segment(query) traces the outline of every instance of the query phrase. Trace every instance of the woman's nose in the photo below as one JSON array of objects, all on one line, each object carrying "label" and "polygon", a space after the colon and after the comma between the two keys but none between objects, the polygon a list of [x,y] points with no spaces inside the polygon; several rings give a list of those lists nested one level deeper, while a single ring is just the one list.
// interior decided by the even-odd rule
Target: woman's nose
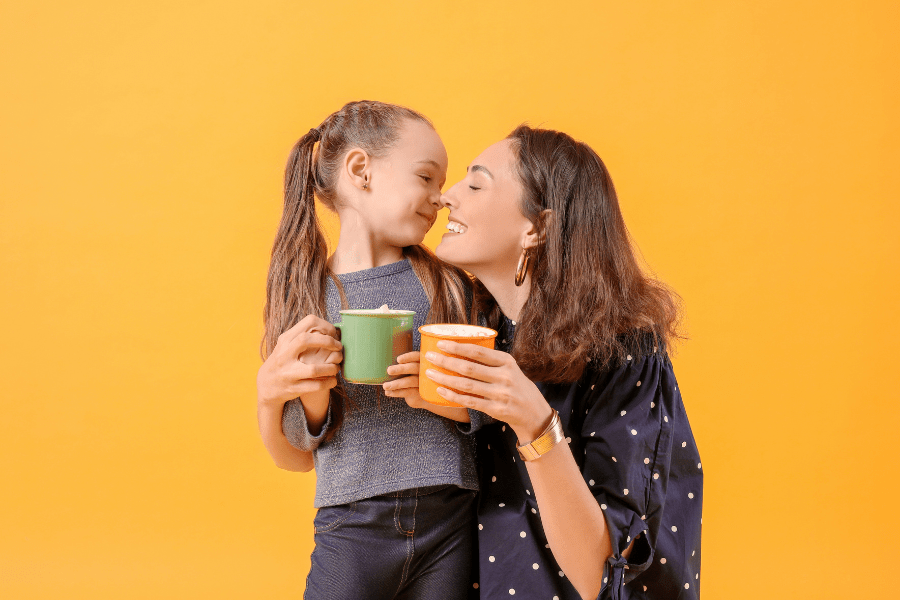
[{"label": "woman's nose", "polygon": [[441,208],[450,208],[456,206],[455,202],[452,196],[453,187],[441,194],[439,199]]}]

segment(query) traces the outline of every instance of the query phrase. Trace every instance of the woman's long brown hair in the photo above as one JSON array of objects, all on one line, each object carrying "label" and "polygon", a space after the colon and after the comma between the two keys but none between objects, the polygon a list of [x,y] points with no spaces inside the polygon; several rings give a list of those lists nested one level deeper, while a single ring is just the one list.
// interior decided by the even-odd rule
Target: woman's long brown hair
[{"label": "woman's long brown hair", "polygon": [[[264,316],[265,333],[260,348],[264,359],[272,352],[280,335],[309,313],[327,320],[326,299],[328,278],[337,286],[344,308],[347,300],[340,282],[327,266],[327,242],[316,213],[315,197],[327,208],[335,211],[338,203],[336,192],[339,167],[347,151],[355,147],[361,148],[374,158],[385,155],[398,139],[403,123],[409,119],[431,124],[422,114],[404,107],[373,101],[350,102],[328,117],[314,130],[301,137],[292,149],[285,169],[283,213],[273,246],[267,282],[267,294]],[[423,245],[405,247],[402,254],[408,258],[425,291],[431,306],[427,322],[471,322],[471,315],[466,315],[466,290],[471,280],[464,271],[441,262]],[[339,428],[345,396],[341,385],[332,391],[332,415],[335,423],[330,436]]]},{"label": "woman's long brown hair", "polygon": [[[679,338],[680,299],[668,286],[643,272],[638,263],[619,206],[613,182],[602,160],[590,147],[561,132],[532,128],[522,125],[508,136],[514,143],[517,171],[524,189],[520,204],[523,214],[537,227],[543,242],[529,252],[532,266],[530,293],[518,320],[512,353],[520,367],[531,379],[548,383],[577,381],[590,360],[600,368],[623,361],[640,337],[650,332],[662,349]],[[492,327],[499,325],[499,309],[483,285],[476,281],[476,301]]]}]

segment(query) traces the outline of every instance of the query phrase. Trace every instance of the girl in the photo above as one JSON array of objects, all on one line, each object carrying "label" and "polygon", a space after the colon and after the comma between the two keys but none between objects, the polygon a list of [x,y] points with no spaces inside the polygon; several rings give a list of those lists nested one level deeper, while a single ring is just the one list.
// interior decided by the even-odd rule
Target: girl
[{"label": "girl", "polygon": [[464,375],[457,377],[430,370],[426,375],[442,386],[438,394],[497,419],[478,431],[478,457],[482,484],[478,507],[479,584],[482,598],[490,600],[524,592],[528,598],[582,599],[695,599],[699,597],[702,474],[700,458],[666,348],[677,336],[678,298],[664,285],[643,273],[634,254],[608,170],[592,149],[561,132],[521,127],[483,152],[469,168],[466,177],[442,196],[452,221],[436,252],[439,257],[475,275],[479,308],[488,326],[498,329],[497,351],[445,341],[438,348],[476,363],[438,355],[428,357],[437,365]]},{"label": "girl", "polygon": [[[317,472],[315,542],[304,598],[464,598],[471,586],[469,570],[473,547],[474,498],[477,487],[473,441],[450,420],[468,421],[467,410],[446,408],[435,413],[414,410],[402,402],[378,401],[375,387],[337,381],[341,347],[334,326],[342,308],[374,309],[386,303],[392,309],[415,310],[414,347],[419,345],[418,326],[428,321],[467,322],[465,308],[468,278],[463,271],[442,264],[420,244],[436,218],[448,159],[439,136],[424,115],[385,102],[350,102],[301,138],[292,150],[286,171],[283,214],[273,249],[268,279],[262,366],[258,376],[258,410],[262,437],[277,466],[291,470],[310,470],[313,461]],[[334,254],[326,259],[326,241],[316,218],[314,197],[339,215],[340,239]],[[418,358],[415,352],[400,357],[390,374],[407,376],[395,381],[398,397],[416,394]]]}]

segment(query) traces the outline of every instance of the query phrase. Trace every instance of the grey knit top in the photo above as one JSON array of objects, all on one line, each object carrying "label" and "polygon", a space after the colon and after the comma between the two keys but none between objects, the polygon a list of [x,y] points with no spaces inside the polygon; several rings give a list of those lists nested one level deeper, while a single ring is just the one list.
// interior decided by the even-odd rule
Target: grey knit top
[{"label": "grey knit top", "polygon": [[[300,400],[289,401],[284,408],[282,426],[288,441],[300,450],[313,450],[317,477],[314,507],[331,506],[410,488],[449,484],[472,490],[478,490],[474,438],[462,432],[471,429],[426,410],[410,408],[403,399],[383,396],[381,386],[351,384],[344,381],[345,388],[354,405],[344,411],[344,422],[331,440],[323,441],[332,423],[330,406],[324,427],[318,436],[310,435]],[[422,285],[407,259],[396,263],[338,276],[342,283],[350,309],[375,309],[386,303],[391,309],[415,310],[413,350],[420,348],[419,326],[424,324],[429,312],[429,303]],[[329,322],[340,322],[341,303],[337,287],[329,280],[326,301]]]}]

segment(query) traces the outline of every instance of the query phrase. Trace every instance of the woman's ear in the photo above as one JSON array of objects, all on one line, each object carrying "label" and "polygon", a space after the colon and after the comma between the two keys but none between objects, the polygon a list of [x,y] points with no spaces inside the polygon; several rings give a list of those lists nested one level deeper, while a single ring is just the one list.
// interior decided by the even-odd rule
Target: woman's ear
[{"label": "woman's ear", "polygon": [[525,233],[522,240],[522,245],[523,249],[530,249],[535,248],[544,244],[546,240],[546,232],[552,223],[553,217],[553,211],[550,209],[544,209],[538,216],[535,223],[531,223],[530,228]]},{"label": "woman's ear", "polygon": [[370,158],[367,152],[360,148],[353,148],[347,152],[344,158],[344,169],[346,174],[352,185],[363,190],[367,190],[369,185],[370,171]]}]

